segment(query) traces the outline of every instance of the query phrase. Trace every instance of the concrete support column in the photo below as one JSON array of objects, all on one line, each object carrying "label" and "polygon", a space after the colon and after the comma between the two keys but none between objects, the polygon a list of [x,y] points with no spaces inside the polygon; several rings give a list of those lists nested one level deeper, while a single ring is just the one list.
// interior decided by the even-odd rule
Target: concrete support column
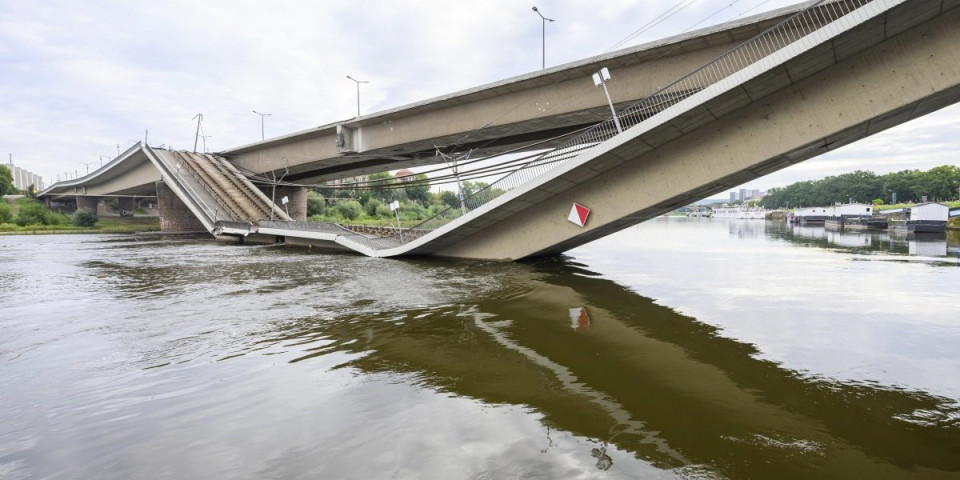
[{"label": "concrete support column", "polygon": [[178,198],[174,192],[162,182],[157,182],[157,207],[159,212],[161,232],[206,232],[204,225],[200,221],[186,205]]},{"label": "concrete support column", "polygon": [[[288,202],[286,209],[290,217],[295,220],[306,221],[307,205],[307,187],[277,186],[275,192],[275,202],[278,209],[284,210],[284,206],[281,201],[284,196],[288,197]],[[260,187],[269,200],[274,194],[273,187],[269,186]]]},{"label": "concrete support column", "polygon": [[118,197],[118,207],[121,212],[130,212],[131,217],[136,208],[136,202],[134,197]]},{"label": "concrete support column", "polygon": [[90,196],[76,196],[77,209],[89,209],[96,214],[97,210],[97,206],[99,202],[99,198]]}]

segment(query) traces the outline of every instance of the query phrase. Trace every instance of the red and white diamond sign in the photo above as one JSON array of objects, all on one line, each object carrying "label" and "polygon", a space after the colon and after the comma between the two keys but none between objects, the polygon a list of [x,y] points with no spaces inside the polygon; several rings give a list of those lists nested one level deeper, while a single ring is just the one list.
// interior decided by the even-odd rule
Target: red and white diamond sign
[{"label": "red and white diamond sign", "polygon": [[576,203],[574,203],[570,211],[568,218],[569,221],[581,227],[584,227],[586,221],[589,214],[590,214],[590,210],[583,206]]}]

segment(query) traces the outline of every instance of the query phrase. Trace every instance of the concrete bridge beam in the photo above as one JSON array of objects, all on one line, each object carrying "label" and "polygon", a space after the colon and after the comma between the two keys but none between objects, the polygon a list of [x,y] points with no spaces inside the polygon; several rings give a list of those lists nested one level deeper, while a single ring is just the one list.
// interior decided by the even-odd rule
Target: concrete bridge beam
[{"label": "concrete bridge beam", "polygon": [[[653,148],[642,137],[607,146],[609,152],[594,161],[622,163],[504,221],[494,224],[436,253],[441,256],[507,260],[562,252],[651,218],[672,209],[837,148],[890,127],[960,101],[960,69],[956,48],[960,43],[960,8],[954,8],[937,18],[899,34],[770,95],[758,99],[699,128]],[[565,220],[574,201],[593,209],[584,229]]]}]

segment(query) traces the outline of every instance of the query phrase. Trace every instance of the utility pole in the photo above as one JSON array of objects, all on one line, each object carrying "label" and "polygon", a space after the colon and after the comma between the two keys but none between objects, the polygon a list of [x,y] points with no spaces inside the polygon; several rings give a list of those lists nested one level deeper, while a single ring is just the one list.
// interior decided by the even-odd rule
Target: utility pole
[{"label": "utility pole", "polygon": [[192,118],[197,119],[197,124],[195,134],[195,140],[193,149],[193,153],[197,153],[197,147],[198,141],[200,134],[201,125],[203,117],[203,113],[199,113]]}]

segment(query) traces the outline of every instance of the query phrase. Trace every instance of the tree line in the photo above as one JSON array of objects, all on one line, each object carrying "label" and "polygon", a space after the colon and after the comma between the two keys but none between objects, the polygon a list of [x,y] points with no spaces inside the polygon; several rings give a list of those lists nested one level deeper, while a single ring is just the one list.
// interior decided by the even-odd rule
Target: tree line
[{"label": "tree line", "polygon": [[[395,178],[387,172],[378,172],[368,176],[366,180],[354,188],[319,187],[308,192],[307,205],[307,214],[310,221],[321,222],[343,223],[347,222],[385,224],[394,224],[396,217],[388,205],[395,200],[400,203],[399,216],[406,227],[433,217],[447,210],[460,205],[458,194],[447,189],[436,193],[431,192],[428,177],[424,174],[419,174],[406,181]],[[465,198],[490,186],[484,182],[464,181],[461,185]],[[504,192],[496,190],[496,195]]]},{"label": "tree line", "polygon": [[859,170],[851,173],[827,177],[820,180],[803,181],[794,183],[785,187],[771,188],[760,201],[761,205],[768,208],[789,208],[831,205],[837,203],[846,203],[851,200],[855,202],[883,204],[891,203],[895,192],[898,203],[918,203],[925,197],[930,201],[946,201],[958,198],[960,185],[960,167],[951,165],[942,165],[926,171],[908,170],[880,175],[870,171]]},{"label": "tree line", "polygon": [[12,174],[9,168],[4,165],[0,165],[0,196],[20,193],[14,186]]}]

